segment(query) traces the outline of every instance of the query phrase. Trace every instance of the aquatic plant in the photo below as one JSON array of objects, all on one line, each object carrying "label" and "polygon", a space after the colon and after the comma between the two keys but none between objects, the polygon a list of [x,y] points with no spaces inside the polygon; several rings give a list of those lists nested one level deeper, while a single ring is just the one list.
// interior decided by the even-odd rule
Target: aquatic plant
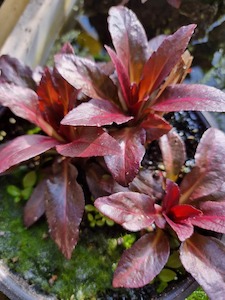
[{"label": "aquatic plant", "polygon": [[[42,179],[38,183],[25,207],[24,214],[25,225],[29,227],[45,213],[47,217],[50,234],[65,256],[70,259],[73,250],[78,241],[79,229],[85,207],[85,201],[81,182],[77,180],[79,170],[86,173],[90,189],[98,199],[95,204],[101,212],[126,228],[133,231],[146,230],[153,231],[144,235],[123,256],[114,277],[114,286],[140,286],[148,283],[164,266],[169,256],[169,244],[166,232],[178,237],[181,242],[181,260],[187,270],[205,287],[208,278],[207,273],[204,281],[200,275],[203,269],[212,270],[210,246],[217,244],[222,254],[224,246],[217,240],[198,235],[194,229],[198,227],[224,233],[223,200],[220,191],[224,178],[222,148],[224,144],[224,137],[222,133],[213,129],[208,131],[200,142],[196,155],[196,166],[183,180],[179,187],[175,182],[185,158],[182,143],[171,130],[172,126],[164,117],[165,113],[183,110],[212,111],[225,111],[225,94],[218,89],[199,84],[188,84],[182,83],[190,69],[192,58],[186,49],[196,26],[193,24],[179,28],[173,35],[157,37],[148,42],[144,29],[133,12],[125,7],[119,6],[110,9],[108,22],[114,49],[105,46],[111,60],[107,63],[97,63],[92,60],[75,55],[71,46],[66,44],[55,58],[55,66],[51,68],[40,68],[33,71],[14,58],[5,55],[0,58],[0,103],[8,108],[16,115],[33,123],[41,129],[40,134],[22,135],[0,146],[0,172],[2,173],[41,154]],[[159,139],[167,173],[167,179],[158,175],[157,180],[147,171],[140,170],[141,163],[147,148],[151,142]],[[108,174],[109,181],[101,180],[94,190],[91,185],[98,177],[99,165],[101,172]],[[210,262],[202,266],[200,256],[193,245],[197,242]],[[139,252],[144,254],[139,258],[143,263],[151,257],[155,257],[155,264],[150,260],[146,266],[138,263],[134,267],[130,267]],[[217,277],[220,287],[217,291],[224,290],[224,284],[221,278],[222,269],[218,269]],[[187,263],[193,264],[194,260],[198,260],[198,272],[193,273]],[[210,295],[216,285],[213,281],[206,290]],[[119,207],[123,208],[122,213],[117,215],[113,213]],[[135,270],[137,277],[127,275]],[[210,157],[207,146],[212,150]],[[96,165],[90,160],[95,157]],[[181,147],[174,147],[177,142]],[[202,157],[202,152],[209,154]]]}]

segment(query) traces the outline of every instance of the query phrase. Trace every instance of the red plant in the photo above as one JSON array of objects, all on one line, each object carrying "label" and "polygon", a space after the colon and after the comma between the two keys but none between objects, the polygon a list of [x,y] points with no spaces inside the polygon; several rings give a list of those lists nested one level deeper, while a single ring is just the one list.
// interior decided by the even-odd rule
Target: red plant
[{"label": "red plant", "polygon": [[108,53],[115,68],[115,72],[110,74],[93,61],[70,54],[61,54],[55,57],[56,67],[60,74],[72,85],[78,89],[82,89],[83,93],[93,99],[76,107],[62,120],[61,124],[73,126],[91,126],[104,127],[120,145],[120,153],[115,155],[104,155],[105,162],[116,180],[123,185],[127,185],[131,182],[138,172],[147,144],[168,132],[172,128],[162,116],[166,112],[185,110],[225,111],[225,97],[224,93],[213,88],[198,84],[194,85],[180,84],[188,73],[192,58],[186,50],[189,41],[195,29],[196,25],[183,26],[172,35],[148,42],[144,29],[132,11],[122,6],[110,8],[108,22],[113,44],[116,52],[110,48],[106,46]]},{"label": "red plant", "polygon": [[[168,259],[170,251],[169,237],[175,235],[181,241],[180,252],[180,259],[185,268],[199,283],[212,298],[222,299],[225,291],[225,284],[224,279],[225,265],[221,262],[225,252],[225,245],[214,237],[206,236],[198,233],[198,228],[225,234],[225,204],[224,181],[225,177],[224,160],[225,134],[220,131],[212,128],[205,132],[197,148],[195,156],[195,166],[182,180],[180,187],[169,179],[165,179],[164,194],[159,202],[140,185],[138,191],[125,191],[98,198],[95,202],[95,206],[104,214],[130,231],[137,231],[142,230],[142,237],[129,249],[125,251],[120,260],[114,275],[113,287],[140,287],[149,283],[164,267]],[[170,148],[174,138],[171,133],[169,139]],[[170,153],[168,153],[166,166],[168,164]],[[172,160],[170,166],[173,165]]]},{"label": "red plant", "polygon": [[[116,141],[105,131],[101,128],[95,127],[74,127],[61,125],[60,122],[67,113],[78,104],[77,98],[79,91],[73,87],[54,69],[45,68],[42,72],[40,82],[36,83],[33,79],[34,73],[27,67],[22,64],[17,60],[8,56],[2,56],[0,59],[0,67],[1,71],[0,82],[0,103],[5,106],[9,107],[14,114],[27,120],[39,126],[46,135],[41,134],[23,135],[18,137],[13,140],[1,145],[0,152],[0,172],[3,172],[16,165],[43,153],[55,147],[58,154],[71,157],[87,157],[114,154],[119,151],[119,147]],[[61,250],[67,258],[70,258],[72,251],[76,244],[78,239],[78,229],[83,215],[85,202],[83,192],[81,186],[76,182],[77,174],[77,169],[70,159],[63,157],[53,161],[52,171],[44,170],[45,175],[44,180],[39,183],[25,208],[24,221],[26,226],[32,225],[44,212],[46,213],[51,235]],[[56,156],[52,153],[50,156]]]}]

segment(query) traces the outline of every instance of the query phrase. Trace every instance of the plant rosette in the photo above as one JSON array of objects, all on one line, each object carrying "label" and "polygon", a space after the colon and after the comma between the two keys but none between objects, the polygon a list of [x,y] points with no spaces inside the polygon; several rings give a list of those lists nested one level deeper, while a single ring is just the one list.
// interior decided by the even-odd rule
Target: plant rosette
[{"label": "plant rosette", "polygon": [[[128,230],[143,232],[141,237],[122,257],[114,274],[113,287],[135,288],[145,285],[161,272],[169,257],[171,238],[175,238],[180,244],[180,258],[184,267],[199,283],[211,297],[221,298],[225,288],[223,276],[224,270],[221,258],[224,254],[224,245],[217,239],[200,234],[197,228],[224,233],[224,205],[223,196],[224,184],[223,151],[225,142],[224,134],[216,129],[209,129],[203,136],[196,151],[194,168],[179,181],[180,170],[185,160],[185,151],[181,138],[172,130],[172,126],[164,117],[165,113],[189,110],[202,111],[225,111],[225,94],[218,89],[199,84],[188,84],[182,83],[189,71],[192,58],[186,49],[196,26],[190,25],[181,27],[173,35],[157,37],[148,42],[144,29],[133,12],[122,6],[110,8],[108,22],[115,51],[106,45],[106,49],[111,59],[110,63],[96,63],[92,60],[75,55],[71,46],[66,44],[55,58],[55,67],[32,70],[14,58],[5,55],[0,58],[0,103],[8,108],[17,116],[27,120],[39,127],[41,131],[39,134],[24,134],[0,146],[0,172],[4,174],[19,164],[26,164],[28,160],[41,156],[39,168],[41,175],[24,209],[24,225],[30,228],[44,213],[47,219],[50,235],[66,258],[70,259],[79,237],[79,228],[85,209],[85,199],[82,184],[77,178],[82,173],[89,173],[89,160],[94,159],[109,175],[109,195],[99,195],[95,190],[95,205],[99,211]],[[161,173],[157,182],[151,179],[151,175],[140,177],[140,167],[148,145],[158,139],[166,171]],[[100,194],[105,188],[105,181],[98,184]],[[138,179],[137,192],[131,189]],[[147,191],[142,187],[149,180]],[[89,175],[89,185],[93,182]]]}]

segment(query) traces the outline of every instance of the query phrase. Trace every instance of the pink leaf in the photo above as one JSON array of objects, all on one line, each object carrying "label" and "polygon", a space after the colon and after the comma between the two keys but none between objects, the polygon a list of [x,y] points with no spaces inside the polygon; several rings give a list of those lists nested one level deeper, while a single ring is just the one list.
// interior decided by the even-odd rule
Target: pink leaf
[{"label": "pink leaf", "polygon": [[155,218],[154,199],[147,195],[134,192],[119,192],[108,196],[99,198],[95,200],[94,204],[98,209],[101,213],[105,215],[128,230],[133,231],[138,231],[145,228],[149,227],[153,223]]},{"label": "pink leaf", "polygon": [[118,142],[120,146],[120,150],[119,154],[115,155],[105,156],[105,161],[111,173],[117,182],[125,186],[134,179],[139,170],[140,165],[143,157],[145,153],[145,146],[144,148],[145,140],[145,133],[144,129],[137,128],[131,127],[126,127],[126,128],[119,130],[112,134],[113,138]]},{"label": "pink leaf", "polygon": [[61,164],[54,165],[54,172],[51,180],[47,180],[46,208],[46,213],[51,236],[67,259],[70,259],[74,248],[77,243],[79,235],[79,226],[81,222],[84,210],[84,195],[81,186],[76,182],[77,174],[77,169],[65,159]]},{"label": "pink leaf", "polygon": [[114,104],[109,101],[105,100],[91,99],[89,102],[83,103],[78,106],[69,112],[60,123],[64,125],[79,126],[97,126],[99,127],[105,125],[110,125],[114,122],[117,124],[121,124],[127,122],[134,118],[131,116],[127,116],[120,111]]},{"label": "pink leaf", "polygon": [[115,49],[119,59],[124,64],[125,68],[129,73],[130,81],[138,83],[139,82],[144,63],[145,63],[149,56],[148,51],[148,44],[146,34],[143,27],[139,21],[136,16],[132,11],[125,7],[120,6],[118,7],[112,7],[109,11],[109,16],[108,21],[109,25],[109,29]]},{"label": "pink leaf", "polygon": [[154,279],[156,275],[158,275],[165,265],[168,259],[169,255],[169,243],[167,237],[160,230],[156,234],[152,233],[146,234],[139,239],[133,246],[124,252],[118,264],[118,266],[114,274],[113,283],[113,287],[117,287],[136,288],[141,287],[147,284]]},{"label": "pink leaf", "polygon": [[120,147],[117,141],[101,128],[91,127],[84,127],[80,129],[77,137],[71,143],[58,145],[56,148],[57,152],[64,156],[71,157],[88,157],[95,156],[114,155],[120,153]]},{"label": "pink leaf", "polygon": [[45,195],[47,187],[46,184],[46,180],[42,180],[35,188],[30,198],[27,202],[24,208],[24,214],[23,218],[25,226],[29,227],[39,219],[45,212]]},{"label": "pink leaf", "polygon": [[224,244],[217,239],[210,237],[200,235],[195,233],[192,237],[183,243],[180,249],[180,255],[181,261],[186,270],[190,273],[206,292],[211,299],[224,299],[225,289],[225,262],[223,258],[225,254],[225,248]]},{"label": "pink leaf", "polygon": [[157,89],[173,68],[180,60],[181,56],[184,52],[195,29],[196,25],[192,24],[193,25],[184,26],[178,29],[174,34],[169,36],[165,38],[159,47],[156,52],[153,53],[144,67],[143,72],[142,78],[140,82],[139,100],[143,99],[156,89]]},{"label": "pink leaf", "polygon": [[81,89],[84,94],[92,98],[103,99],[108,99],[114,102],[118,102],[117,89],[113,82],[97,64],[91,60],[75,56],[76,55],[63,54],[65,55],[56,55],[55,60],[56,68],[63,78],[69,82],[73,86],[77,89]]},{"label": "pink leaf", "polygon": [[183,110],[202,111],[210,111],[221,112],[225,111],[225,93],[216,88],[204,85],[198,84],[190,84],[192,85],[184,84],[179,84],[173,85],[167,87],[160,97],[157,99],[156,104],[154,104],[152,108],[159,111],[171,112]]},{"label": "pink leaf", "polygon": [[197,216],[193,219],[191,221],[192,224],[201,228],[202,228],[220,233],[224,233],[225,235],[225,205],[224,201],[219,202],[213,201],[207,201],[205,202],[201,202],[199,206],[199,209],[204,213],[198,216]]},{"label": "pink leaf", "polygon": [[24,135],[18,137],[11,141],[7,143],[2,145],[0,149],[0,173],[8,169],[13,166],[25,161],[38,155],[54,147],[60,143],[52,138],[40,135]]},{"label": "pink leaf", "polygon": [[185,146],[183,141],[180,136],[176,132],[171,130],[170,132],[162,136],[159,141],[159,144],[163,159],[163,161],[166,171],[166,177],[174,181],[177,179],[182,167],[184,164],[186,159],[186,155]]},{"label": "pink leaf", "polygon": [[180,7],[182,0],[167,0],[168,3],[172,6],[178,9]]},{"label": "pink leaf", "polygon": [[33,89],[35,89],[36,86],[34,81],[32,77],[33,73],[31,69],[27,66],[26,66],[21,62],[15,58],[11,57],[8,55],[2,55],[0,58],[0,81],[3,82],[13,83],[14,84],[21,87],[25,87]]},{"label": "pink leaf", "polygon": [[43,129],[47,134],[51,136],[54,129],[47,123],[45,121],[41,116],[39,109],[38,98],[37,94],[33,90],[7,83],[1,83],[0,88],[0,104],[9,108],[14,114],[35,124]]},{"label": "pink leaf", "polygon": [[225,176],[225,163],[224,158],[225,140],[225,136],[223,132],[219,130],[214,128],[209,128],[203,135],[197,148],[195,156],[196,167],[191,170],[191,172],[186,175],[183,180],[180,187],[182,196],[181,197],[181,202],[189,202],[195,199],[202,197],[208,196],[219,191],[224,182]]}]

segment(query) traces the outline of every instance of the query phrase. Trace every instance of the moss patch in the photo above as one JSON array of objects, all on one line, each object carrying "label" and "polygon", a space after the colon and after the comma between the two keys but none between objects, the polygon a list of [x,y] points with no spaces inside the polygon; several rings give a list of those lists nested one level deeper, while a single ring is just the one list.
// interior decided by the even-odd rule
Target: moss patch
[{"label": "moss patch", "polygon": [[0,180],[1,189],[0,194],[0,257],[9,265],[11,269],[20,274],[38,289],[48,294],[55,293],[59,299],[68,300],[73,295],[74,299],[94,299],[97,294],[111,287],[112,274],[113,272],[112,267],[113,263],[116,263],[122,251],[122,247],[112,247],[115,233],[111,234],[109,229],[96,228],[98,229],[85,228],[81,229],[81,233],[80,240],[75,249],[71,260],[66,260],[48,235],[48,229],[45,220],[41,220],[30,229],[25,228],[22,221],[23,204],[14,202],[13,198],[6,193],[6,186],[12,183],[15,184],[15,178],[3,176]]}]

